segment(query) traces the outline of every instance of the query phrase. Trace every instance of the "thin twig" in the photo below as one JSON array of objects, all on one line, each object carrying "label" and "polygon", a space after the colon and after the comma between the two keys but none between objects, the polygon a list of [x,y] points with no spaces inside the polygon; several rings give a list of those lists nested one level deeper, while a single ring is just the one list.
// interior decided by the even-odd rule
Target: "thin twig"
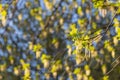
[{"label": "thin twig", "polygon": [[113,63],[110,65],[113,65],[116,61],[116,64],[112,67],[113,68],[109,70],[105,75],[111,74],[110,73],[113,71],[114,67],[115,69],[116,67],[120,62],[120,61],[117,60],[120,58],[120,56],[118,57],[117,57]]},{"label": "thin twig", "polygon": [[[53,65],[56,63],[57,58],[59,58],[63,57],[63,56],[67,50],[68,49],[66,49],[58,51],[54,57],[50,62],[51,65]],[[51,66],[48,68],[48,73],[50,71],[51,67]]]},{"label": "thin twig", "polygon": [[111,69],[104,75],[107,75],[111,73],[116,67],[120,62],[119,62],[113,66],[112,69]]},{"label": "thin twig", "polygon": [[113,61],[111,65],[112,65],[116,62],[117,62],[120,57],[120,56],[118,57]]},{"label": "thin twig", "polygon": [[89,38],[90,39],[84,39],[84,41],[87,40],[92,40],[93,41],[97,39],[97,37],[102,36],[101,38],[107,33],[110,27],[111,26],[114,19],[117,13],[118,7],[115,12],[113,17],[112,18],[112,19],[106,28],[107,29],[103,32],[99,34]]}]

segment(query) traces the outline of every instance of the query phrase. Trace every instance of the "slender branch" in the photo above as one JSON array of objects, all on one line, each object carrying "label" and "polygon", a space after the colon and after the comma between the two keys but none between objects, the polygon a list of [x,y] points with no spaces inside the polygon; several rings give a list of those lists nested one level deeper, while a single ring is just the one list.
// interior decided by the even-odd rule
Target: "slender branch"
[{"label": "slender branch", "polygon": [[120,62],[119,62],[113,66],[112,69],[111,69],[104,75],[107,75],[111,73],[118,65]]},{"label": "slender branch", "polygon": [[117,62],[118,62],[118,61],[120,58],[120,56],[116,58],[115,61],[113,61],[111,65],[112,65]]},{"label": "slender branch", "polygon": [[114,69],[116,68],[119,63],[120,65],[120,61],[118,61],[120,58],[120,56],[116,58],[114,62],[113,60],[113,63],[110,65],[113,65],[116,61],[116,64],[112,67],[113,68],[109,70],[105,75],[106,75],[110,74],[113,70]]},{"label": "slender branch", "polygon": [[[58,51],[54,57],[50,62],[53,66],[56,62],[56,60],[62,57],[63,57],[63,56],[67,50],[68,49],[65,49]],[[48,69],[49,72],[51,68],[51,65]]]},{"label": "slender branch", "polygon": [[107,29],[103,32],[99,34],[89,38],[90,39],[83,39],[86,40],[92,40],[93,41],[99,38],[99,36],[103,36],[101,38],[107,33],[110,27],[111,26],[114,19],[117,13],[118,7],[115,12],[113,17],[112,18],[112,19],[106,28]]}]

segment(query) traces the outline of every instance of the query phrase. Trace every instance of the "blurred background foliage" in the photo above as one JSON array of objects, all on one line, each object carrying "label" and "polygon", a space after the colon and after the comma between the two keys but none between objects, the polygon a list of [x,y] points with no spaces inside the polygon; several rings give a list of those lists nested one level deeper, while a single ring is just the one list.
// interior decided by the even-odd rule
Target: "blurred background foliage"
[{"label": "blurred background foliage", "polygon": [[119,6],[120,4],[113,1],[105,0],[1,0],[0,3],[0,80],[120,80],[120,51],[119,53],[120,47],[120,10]]}]

